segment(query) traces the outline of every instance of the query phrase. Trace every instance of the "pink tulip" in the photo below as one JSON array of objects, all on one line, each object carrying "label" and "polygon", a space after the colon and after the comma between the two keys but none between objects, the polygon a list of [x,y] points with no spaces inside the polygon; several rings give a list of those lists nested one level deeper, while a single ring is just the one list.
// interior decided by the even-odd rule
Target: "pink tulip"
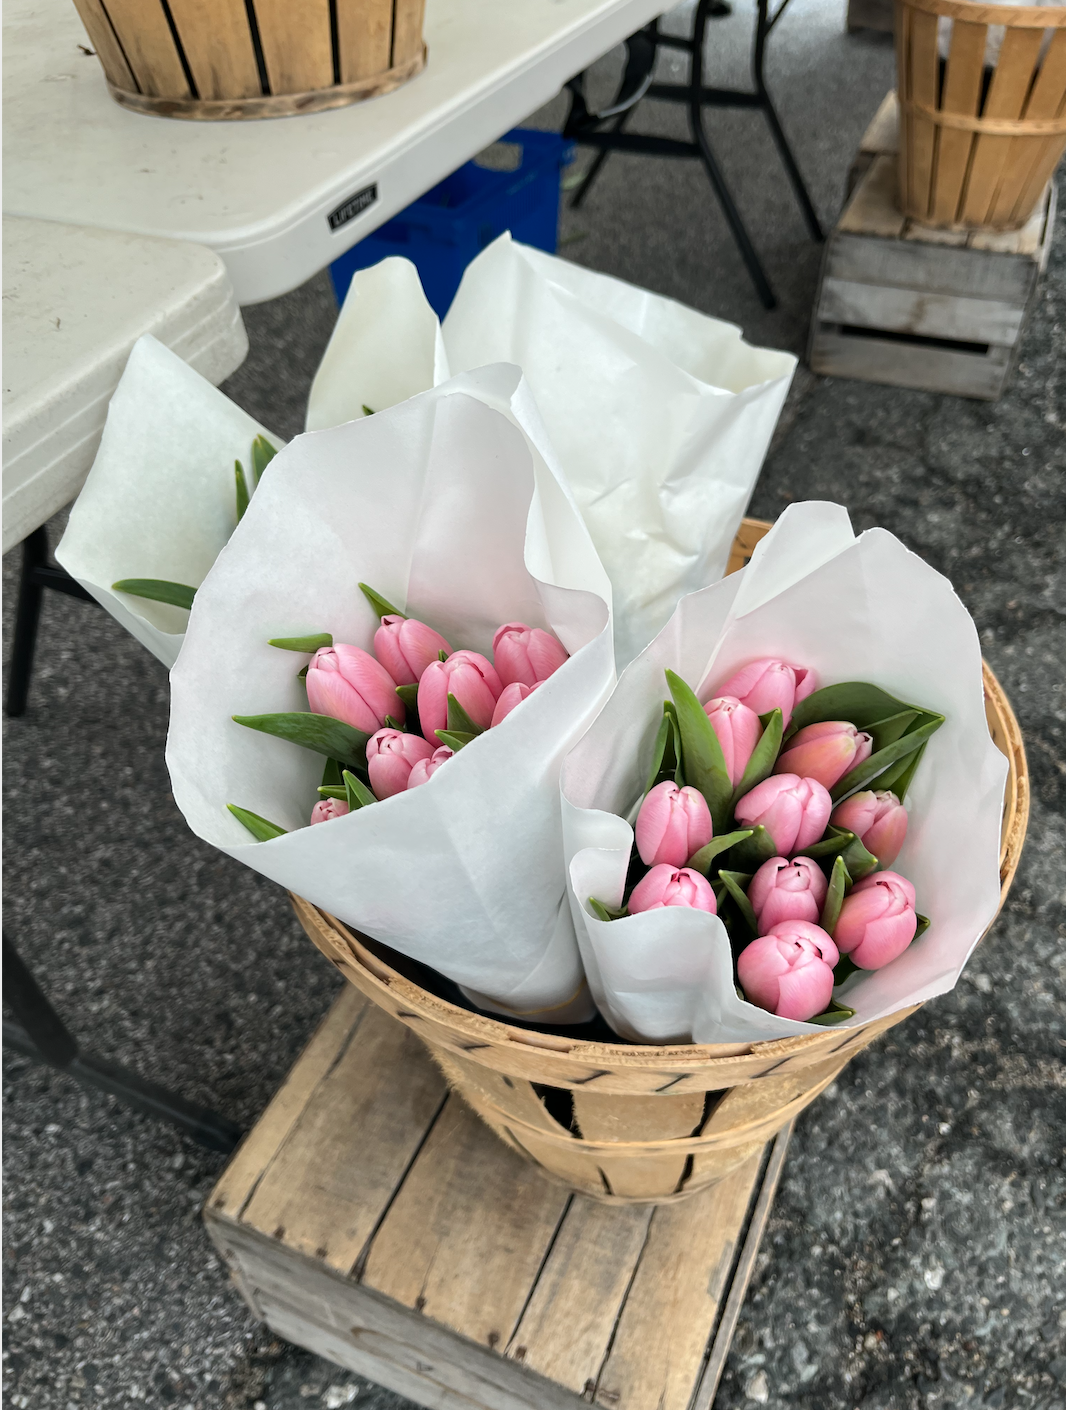
[{"label": "pink tulip", "polygon": [[817,678],[810,668],[795,667],[775,658],[764,658],[749,664],[736,673],[717,693],[719,697],[731,696],[737,698],[757,715],[763,715],[778,707],[782,710],[783,722],[787,728],[794,706],[816,690]]},{"label": "pink tulip", "polygon": [[831,788],[853,768],[865,761],[872,754],[873,738],[845,720],[816,723],[799,730],[779,757],[774,768],[774,773],[797,773],[804,777],[817,779],[827,789]]},{"label": "pink tulip", "polygon": [[497,702],[503,687],[496,670],[486,658],[473,651],[461,650],[454,653],[444,662],[430,662],[419,681],[417,700],[419,717],[422,729],[427,738],[434,739],[436,730],[447,728],[447,695],[453,695],[474,723],[484,730],[490,727]]},{"label": "pink tulip", "polygon": [[841,953],[849,955],[853,963],[863,970],[878,970],[896,959],[911,943],[917,927],[914,887],[907,879],[891,871],[883,871],[868,876],[856,884],[844,900],[834,930],[834,938]]},{"label": "pink tulip", "polygon": [[420,760],[413,765],[409,774],[406,786],[408,790],[419,786],[427,782],[442,764],[452,757],[453,751],[444,745],[434,751],[431,757]]},{"label": "pink tulip", "polygon": [[415,619],[404,618],[398,615],[388,615],[383,617],[374,637],[374,652],[398,685],[417,683],[427,666],[438,659],[440,651],[451,654],[451,649],[444,637],[427,625]]},{"label": "pink tulip", "polygon": [[817,925],[803,920],[787,920],[774,925],[767,934],[751,942],[740,954],[737,967],[739,980],[748,1001],[781,1017],[804,1022],[822,1012],[830,1002],[834,980],[833,969],[840,957],[832,938]]},{"label": "pink tulip", "polygon": [[513,682],[504,687],[495,706],[491,722],[492,727],[499,725],[514,709],[520,703],[536,690],[541,682],[528,686],[521,682]]},{"label": "pink tulip", "polygon": [[868,791],[853,795],[835,809],[830,820],[833,825],[852,832],[869,852],[877,858],[882,867],[888,867],[895,861],[906,837],[908,818],[906,810],[892,791]]},{"label": "pink tulip", "polygon": [[832,801],[828,792],[819,781],[792,774],[774,774],[759,784],[741,799],[735,807],[737,825],[745,829],[763,825],[769,833],[778,852],[786,856],[802,852],[822,836],[832,811]]},{"label": "pink tulip", "polygon": [[407,789],[410,771],[419,760],[429,760],[434,751],[434,745],[419,736],[388,728],[375,732],[367,744],[366,750],[371,790],[380,801]]},{"label": "pink tulip", "polygon": [[520,682],[531,687],[551,676],[568,658],[567,651],[553,634],[542,629],[529,627],[521,623],[507,623],[498,628],[493,639],[494,660],[500,678],[504,685]]},{"label": "pink tulip", "polygon": [[781,857],[776,857],[763,864],[755,873],[748,888],[748,898],[755,912],[760,935],[765,935],[778,923],[789,920],[799,920],[818,923],[827,893],[827,880],[818,865],[809,858],[799,857],[790,862]]},{"label": "pink tulip", "polygon": [[370,653],[351,645],[339,644],[317,650],[311,661],[306,676],[308,702],[312,712],[339,720],[370,735],[384,726],[387,714],[402,723],[405,717],[405,706],[396,693],[396,683],[390,674]]},{"label": "pink tulip", "polygon": [[344,800],[329,798],[324,798],[315,804],[312,810],[310,821],[311,825],[325,822],[349,814],[349,804]]},{"label": "pink tulip", "polygon": [[734,696],[721,696],[707,702],[704,707],[722,749],[726,767],[734,789],[739,783],[752,753],[762,734],[762,728],[757,713]]},{"label": "pink tulip", "polygon": [[698,851],[712,839],[713,831],[709,808],[702,794],[691,785],[680,789],[675,782],[665,781],[651,789],[642,802],[635,825],[635,834],[637,849],[642,861],[649,866],[663,864],[681,868]]},{"label": "pink tulip", "polygon": [[660,864],[653,867],[632,892],[628,905],[629,914],[633,915],[654,909],[677,906],[697,909],[713,914],[717,913],[714,891],[705,877],[692,869],[677,869],[667,864]]}]

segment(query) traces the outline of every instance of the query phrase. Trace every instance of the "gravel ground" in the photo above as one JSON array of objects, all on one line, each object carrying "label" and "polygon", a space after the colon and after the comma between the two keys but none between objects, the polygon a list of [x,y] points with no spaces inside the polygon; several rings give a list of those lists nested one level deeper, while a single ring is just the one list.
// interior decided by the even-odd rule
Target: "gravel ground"
[{"label": "gravel ground", "polygon": [[[1010,695],[1026,737],[1034,790],[1029,840],[1009,903],[954,994],[937,1001],[859,1057],[801,1121],[716,1407],[894,1408],[1066,1406],[1064,1001],[1066,808],[1066,459],[1063,351],[1066,320],[1066,229],[1056,249],[1009,393],[994,406],[799,374],[750,511],[771,519],[792,499],[831,497],[849,506],[857,529],[882,523],[950,577],[979,624],[986,656]],[[163,758],[168,693],[164,670],[100,611],[53,595],[46,604],[30,707],[24,719],[5,722],[5,926],[85,1045],[250,1125],[269,1098],[338,988],[271,885],[195,840],[172,805]],[[409,1403],[270,1336],[248,1316],[204,1236],[198,1210],[224,1163],[180,1136],[23,1059],[5,1055],[5,1396],[19,1410],[138,1406],[198,1410],[292,1410],[305,1406],[406,1410]],[[818,267],[756,114],[715,116],[718,147],[782,299],[772,314],[759,307],[696,166],[613,157],[584,209],[563,215],[563,254],[741,322],[752,339],[800,351]],[[891,47],[873,36],[845,36],[837,4],[802,0],[771,42],[770,80],[821,211],[836,212],[849,157],[891,77]],[[282,435],[298,432],[310,378],[336,313],[323,275],[292,295],[246,312],[254,352],[225,389]],[[741,78],[748,7],[712,30],[724,73]],[[4,559],[5,629],[10,627],[17,559]],[[642,123],[666,133],[676,114]],[[558,102],[533,120],[558,122]]]}]

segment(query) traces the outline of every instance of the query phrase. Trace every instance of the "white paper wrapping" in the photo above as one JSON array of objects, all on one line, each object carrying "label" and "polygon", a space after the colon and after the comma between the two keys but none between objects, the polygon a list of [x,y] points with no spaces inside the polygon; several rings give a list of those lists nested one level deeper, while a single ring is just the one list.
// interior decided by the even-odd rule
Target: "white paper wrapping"
[{"label": "white paper wrapping", "polygon": [[609,703],[564,763],[563,826],[574,917],[589,983],[604,1015],[623,1036],[650,1042],[736,1042],[821,1031],[815,1025],[777,1018],[737,997],[726,931],[716,916],[672,907],[609,922],[598,921],[584,906],[588,896],[619,906],[634,835],[627,816],[643,790],[666,687],[663,670],[671,667],[705,700],[747,661],[774,655],[816,669],[821,684],[864,679],[903,699],[944,714],[947,721],[931,739],[908,796],[909,834],[893,869],[913,881],[919,911],[931,917],[931,928],[898,959],[878,972],[854,974],[837,992],[860,1024],[950,990],[998,908],[1000,823],[1007,762],[990,739],[985,718],[979,640],[972,620],[947,581],[883,529],[853,537],[845,510],[828,503],[792,505],[758,547],[747,569],[681,601],[666,628],[624,672]]},{"label": "white paper wrapping", "polygon": [[[680,596],[720,579],[795,369],[795,357],[746,345],[738,328],[636,287],[513,242],[504,234],[470,264],[443,326],[443,348],[412,264],[395,258],[356,274],[310,396],[307,427],[336,424],[412,394],[417,373],[426,385],[498,360],[522,366],[552,443],[613,585],[617,664],[627,663],[663,626]],[[398,353],[409,347],[409,364]]]},{"label": "white paper wrapping", "polygon": [[73,507],[55,556],[65,569],[169,669],[178,656],[188,615],[183,609],[110,591],[112,582],[128,578],[157,578],[198,588],[236,525],[234,460],[239,459],[250,474],[252,440],[262,433],[278,450],[284,444],[155,338],[145,334],[135,344],[110,404],[101,444],[85,485]]},{"label": "white paper wrapping", "polygon": [[[299,437],[273,463],[244,518],[198,592],[181,657],[172,673],[172,711],[167,756],[176,801],[196,834],[368,934],[439,971],[504,1010],[529,1014],[568,1003],[584,985],[565,884],[558,791],[561,761],[602,705],[614,682],[609,586],[583,522],[556,468],[518,368],[495,366],[461,378],[370,418]],[[489,652],[495,627],[514,619],[555,630],[572,658],[505,720],[447,762],[427,784],[314,828],[307,825],[324,761],[311,752],[235,724],[231,715],[307,709],[306,694],[296,673],[307,658],[267,646],[268,638],[329,630],[336,640],[370,648],[378,621],[358,589],[361,580],[443,632],[452,645]],[[268,842],[255,842],[225,807],[232,801],[292,831]]]}]

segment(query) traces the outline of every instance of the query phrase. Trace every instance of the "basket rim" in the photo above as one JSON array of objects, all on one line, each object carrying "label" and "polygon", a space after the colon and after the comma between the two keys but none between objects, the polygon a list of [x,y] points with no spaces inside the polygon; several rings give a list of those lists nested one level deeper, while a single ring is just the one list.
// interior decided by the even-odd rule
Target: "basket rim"
[{"label": "basket rim", "polygon": [[[649,1045],[599,1042],[518,1028],[501,1017],[473,1013],[427,991],[405,977],[365,946],[360,935],[327,912],[290,893],[295,910],[310,935],[312,926],[324,943],[320,947],[343,972],[350,966],[360,973],[360,986],[392,1001],[384,1006],[391,1009],[398,999],[417,1011],[406,1016],[430,1020],[471,1041],[462,1045],[476,1061],[484,1047],[539,1049],[564,1062],[628,1070],[659,1069],[667,1077],[680,1066],[706,1074],[718,1066],[734,1066],[739,1060],[782,1061],[800,1053],[812,1059],[856,1045],[871,1026],[892,1027],[922,1006],[908,1005],[886,1018],[847,1028],[827,1028],[818,1033],[745,1043]],[[1027,828],[1030,801],[1029,778],[1021,730],[1005,692],[987,663],[982,660],[984,694],[1007,744],[995,741],[1008,760],[1000,854],[1001,908],[1016,873]],[[770,528],[763,521],[744,519],[748,531]]]},{"label": "basket rim", "polygon": [[905,7],[943,18],[958,19],[973,25],[1003,25],[1009,28],[1047,29],[1066,27],[1066,10],[1057,6],[1030,6],[976,3],[972,0],[896,0],[897,7]]}]

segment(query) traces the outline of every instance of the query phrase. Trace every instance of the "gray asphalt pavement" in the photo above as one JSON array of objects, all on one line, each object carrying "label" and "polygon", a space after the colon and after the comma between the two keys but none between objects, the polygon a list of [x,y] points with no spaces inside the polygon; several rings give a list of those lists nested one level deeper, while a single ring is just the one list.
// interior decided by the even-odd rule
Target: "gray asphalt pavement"
[{"label": "gray asphalt pavement", "polygon": [[[1011,698],[1025,734],[1034,791],[1029,837],[1012,897],[954,993],[931,1004],[857,1059],[801,1120],[717,1403],[718,1410],[939,1410],[990,1407],[1060,1410],[1066,1403],[1066,1021],[1066,229],[1060,216],[1056,245],[1009,392],[995,405],[799,374],[750,511],[771,519],[791,500],[828,497],[849,506],[857,529],[881,523],[950,577],[978,623],[986,656]],[[193,838],[171,801],[163,754],[168,709],[166,672],[102,611],[52,594],[45,606],[30,707],[22,720],[4,722],[5,926],[85,1045],[250,1125],[337,992],[338,978],[307,942],[277,888]],[[151,1410],[293,1410],[302,1407],[408,1410],[408,1402],[274,1338],[251,1319],[206,1240],[198,1210],[224,1163],[174,1132],[20,1058],[5,1055],[5,1398],[17,1410],[139,1406]],[[705,182],[694,165],[613,157],[583,210],[564,213],[562,254],[739,322],[753,340],[801,352],[819,266],[757,114],[721,113],[711,129],[782,301],[770,314],[758,305]],[[768,73],[801,164],[827,222],[839,210],[847,164],[893,75],[890,42],[844,32],[841,5],[798,0],[773,37]],[[300,291],[246,312],[253,353],[224,389],[283,436],[299,432],[308,384],[336,313],[323,275]],[[741,80],[752,12],[747,1],[713,31],[723,77]],[[4,559],[4,626],[10,631],[18,556]],[[640,120],[660,132],[676,131],[677,113]],[[558,102],[535,118],[558,123]]]}]

